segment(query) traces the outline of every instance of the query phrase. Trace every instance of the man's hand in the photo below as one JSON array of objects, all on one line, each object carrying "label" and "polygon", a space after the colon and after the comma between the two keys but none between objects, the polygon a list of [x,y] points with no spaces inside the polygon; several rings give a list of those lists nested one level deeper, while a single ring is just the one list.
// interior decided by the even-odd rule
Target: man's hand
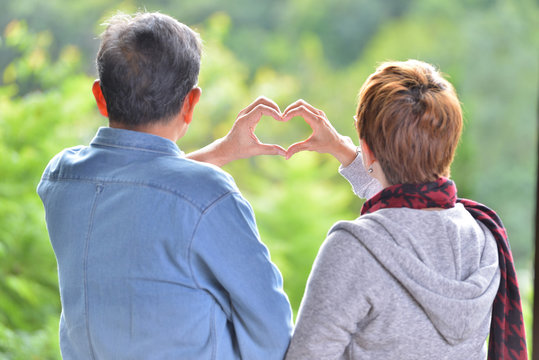
[{"label": "man's hand", "polygon": [[226,136],[201,149],[187,155],[186,157],[194,160],[211,163],[218,166],[222,166],[234,160],[260,155],[277,155],[286,156],[286,150],[278,145],[261,143],[254,133],[256,127],[261,117],[264,115],[272,117],[278,121],[283,121],[279,107],[270,99],[264,97],[260,97],[240,112],[232,128]]},{"label": "man's hand", "polygon": [[233,160],[260,155],[278,155],[285,156],[286,150],[279,145],[271,144],[264,144],[259,141],[254,132],[260,118],[264,115],[273,117],[276,121],[283,121],[278,105],[268,98],[260,97],[251,104],[240,112],[230,132],[223,138],[223,142],[231,156]]},{"label": "man's hand", "polygon": [[305,121],[309,124],[313,131],[312,135],[308,139],[294,144],[289,147],[286,153],[287,160],[296,153],[302,151],[315,151],[321,153],[329,153],[339,160],[343,166],[347,166],[356,158],[356,147],[350,138],[340,135],[331,124],[322,110],[317,109],[303,100],[299,100],[287,107],[282,116],[285,122],[296,116],[303,117]]}]

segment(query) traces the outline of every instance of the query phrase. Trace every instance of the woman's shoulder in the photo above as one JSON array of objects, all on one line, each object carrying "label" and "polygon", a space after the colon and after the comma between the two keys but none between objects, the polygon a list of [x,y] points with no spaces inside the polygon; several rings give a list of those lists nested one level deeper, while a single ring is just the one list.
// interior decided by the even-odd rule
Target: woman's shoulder
[{"label": "woman's shoulder", "polygon": [[373,236],[379,236],[388,230],[384,228],[383,224],[387,214],[384,214],[384,211],[377,211],[379,212],[362,215],[353,220],[342,220],[335,223],[329,230],[328,235],[336,234],[336,237],[342,241],[350,241],[353,239],[363,238]]},{"label": "woman's shoulder", "polygon": [[383,244],[391,239],[391,235],[382,229],[378,223],[369,218],[371,216],[363,216],[355,220],[349,221],[339,221],[333,225],[321,247],[318,256],[323,258],[327,261],[334,263],[340,263],[339,267],[346,265],[347,267],[354,268],[354,273],[360,268],[367,266],[372,270],[374,264],[378,263],[375,255],[372,251],[373,244],[378,243],[383,249]]},{"label": "woman's shoulder", "polygon": [[[450,277],[457,273],[468,274],[474,272],[478,263],[483,260],[493,264],[497,262],[497,245],[491,232],[479,222],[460,204],[453,208],[439,211],[427,211],[404,208],[383,209],[370,214],[363,215],[352,221],[339,221],[330,230],[328,239],[333,238],[340,243],[344,244],[350,251],[367,249],[365,253],[367,257],[373,257],[387,268],[397,261],[413,264],[420,262],[422,266],[427,266],[431,270],[442,273]],[[458,259],[454,258],[458,253]]]},{"label": "woman's shoulder", "polygon": [[393,236],[399,236],[404,231],[414,233],[418,235],[426,230],[430,233],[432,229],[454,227],[462,231],[476,231],[480,229],[480,225],[466,209],[461,204],[457,204],[454,208],[429,211],[407,208],[392,208],[382,209],[375,212],[363,215],[354,220],[348,221],[340,221],[334,224],[328,233],[330,234],[336,231],[342,231],[347,232],[356,237],[360,235],[367,236],[372,233],[373,235],[380,236],[380,233],[388,233]]}]

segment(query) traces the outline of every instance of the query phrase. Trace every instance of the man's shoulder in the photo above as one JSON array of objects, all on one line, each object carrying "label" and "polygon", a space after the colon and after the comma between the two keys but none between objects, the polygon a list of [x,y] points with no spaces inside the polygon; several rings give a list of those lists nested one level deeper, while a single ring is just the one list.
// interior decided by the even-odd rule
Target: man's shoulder
[{"label": "man's shoulder", "polygon": [[166,187],[171,189],[175,192],[196,202],[201,208],[205,208],[218,199],[231,193],[240,193],[232,176],[218,167],[210,164],[199,162],[182,157],[177,158],[161,159],[164,163],[159,174],[154,174],[152,182],[158,183]]},{"label": "man's shoulder", "polygon": [[89,147],[82,145],[78,145],[72,147],[66,148],[61,151],[54,156],[52,158],[48,163],[44,171],[44,176],[47,177],[56,172],[63,164],[68,163],[74,160],[74,157],[79,156],[79,154],[87,149]]},{"label": "man's shoulder", "polygon": [[175,155],[156,156],[151,153],[142,152],[136,156],[113,149],[102,150],[86,146],[76,146],[63,150],[52,158],[44,171],[43,180],[55,180],[76,179],[96,182],[124,184],[153,188],[157,191],[165,191],[188,200],[202,210],[217,199],[229,193],[240,193],[231,175],[213,165],[199,162]]},{"label": "man's shoulder", "polygon": [[220,168],[211,164],[196,161],[183,157],[177,159],[178,163],[178,167],[172,167],[173,171],[173,178],[179,178],[180,182],[177,184],[188,182],[201,186],[205,185],[217,188],[227,189],[231,191],[238,191],[233,177],[231,175]]}]

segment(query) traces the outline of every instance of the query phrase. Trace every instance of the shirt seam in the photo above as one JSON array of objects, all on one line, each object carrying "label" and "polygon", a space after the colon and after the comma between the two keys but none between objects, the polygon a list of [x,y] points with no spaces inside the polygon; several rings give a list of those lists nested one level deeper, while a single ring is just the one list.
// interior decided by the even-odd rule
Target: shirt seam
[{"label": "shirt seam", "polygon": [[191,260],[192,248],[194,240],[200,224],[203,218],[210,210],[216,206],[227,197],[236,194],[236,192],[230,191],[222,195],[217,198],[201,212],[200,216],[193,229],[193,232],[189,241],[187,259],[188,264],[192,281],[198,289],[202,289],[194,274],[193,268]]},{"label": "shirt seam", "polygon": [[[71,177],[60,177],[52,176],[48,175],[42,175],[42,180],[63,182],[61,181],[76,181],[85,182],[93,184],[95,183],[116,184],[126,184],[140,186],[155,189],[166,192],[181,198],[196,208],[199,212],[203,213],[204,211],[203,206],[197,204],[192,200],[183,194],[178,192],[173,189],[169,187],[157,184],[151,183],[141,182],[126,180],[102,179],[104,178],[96,179],[69,176]],[[223,196],[231,192],[232,191],[227,191]],[[209,206],[210,206],[214,203],[212,202]]]},{"label": "shirt seam", "polygon": [[170,151],[144,148],[133,146],[128,146],[105,143],[94,141],[90,143],[90,146],[103,147],[110,147],[128,150],[141,151],[155,153],[170,155],[174,155],[179,156],[183,155],[183,151],[179,150],[178,151],[170,149]]},{"label": "shirt seam", "polygon": [[[191,259],[193,243],[200,224],[203,218],[207,213],[221,202],[226,198],[238,193],[234,191],[230,191],[218,197],[201,212],[197,221],[193,229],[192,235],[189,241],[187,257],[187,261],[190,273],[191,279],[195,285],[198,290],[203,290],[196,278],[194,274],[193,267]],[[215,311],[216,301],[212,296],[212,308],[210,316],[210,336],[212,344],[212,350],[211,359],[213,360],[217,359],[217,339],[215,325]]]},{"label": "shirt seam", "polygon": [[215,302],[213,302],[212,305],[211,309],[210,322],[211,322],[210,329],[210,337],[212,345],[212,348],[211,359],[216,359],[216,349],[217,345],[216,342],[217,336],[216,338],[215,319]]},{"label": "shirt seam", "polygon": [[96,192],[94,198],[90,215],[88,228],[86,236],[84,255],[83,262],[83,274],[84,289],[85,311],[85,322],[89,348],[91,357],[93,360],[95,357],[90,330],[89,312],[88,289],[88,280],[87,276],[88,260],[89,242],[93,227],[93,221],[97,205],[97,201],[100,194],[102,192],[103,186],[102,184],[96,184]]}]

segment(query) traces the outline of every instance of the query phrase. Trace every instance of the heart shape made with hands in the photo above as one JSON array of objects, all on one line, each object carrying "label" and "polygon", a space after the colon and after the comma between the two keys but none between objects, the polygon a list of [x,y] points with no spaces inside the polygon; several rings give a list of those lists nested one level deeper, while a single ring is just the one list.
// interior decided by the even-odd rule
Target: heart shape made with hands
[{"label": "heart shape made with hands", "polygon": [[[254,154],[280,154],[284,156],[288,159],[295,153],[306,150],[311,150],[318,151],[323,149],[323,144],[336,134],[328,135],[335,131],[329,122],[324,112],[314,107],[301,99],[293,103],[286,108],[284,112],[281,112],[277,104],[268,98],[260,97],[239,113],[237,121],[248,126],[251,140],[256,144],[249,144],[257,149]],[[263,122],[261,127],[259,127],[258,134],[264,134],[262,142],[255,133],[255,129],[259,126],[260,120],[264,116],[270,116],[279,122]],[[303,140],[297,142],[298,134],[304,133],[308,134],[309,130],[305,131],[307,124],[311,129],[311,134]],[[295,131],[290,131],[291,127],[288,121],[295,117],[301,117],[306,121],[293,123],[292,127]],[[277,143],[281,142],[285,137],[291,145],[286,149]],[[288,129],[283,128],[281,121],[287,122]],[[275,126],[280,123],[282,126]]]},{"label": "heart shape made with hands", "polygon": [[[274,144],[279,145],[285,149],[286,149],[291,145],[300,141],[303,141],[307,139],[311,136],[313,131],[309,124],[301,119],[301,121],[291,121],[297,119],[290,119],[290,121],[280,121],[280,119],[274,119],[273,117],[264,115],[257,124],[254,132],[255,136],[264,144]],[[265,121],[269,118],[274,121]]]},{"label": "heart shape made with hands", "polygon": [[[258,155],[281,155],[288,159],[296,153],[302,151],[313,151],[332,154],[336,144],[341,143],[341,137],[328,120],[324,112],[307,103],[303,100],[299,100],[287,107],[282,113],[277,104],[268,98],[260,97],[240,112],[232,128],[222,144],[230,149],[236,159],[245,158]],[[312,130],[311,135],[304,140],[295,142],[286,149],[279,145],[261,142],[255,133],[256,128],[263,116],[269,116],[278,121],[286,122],[295,117],[302,117]],[[286,133],[281,130],[279,133]]]}]

